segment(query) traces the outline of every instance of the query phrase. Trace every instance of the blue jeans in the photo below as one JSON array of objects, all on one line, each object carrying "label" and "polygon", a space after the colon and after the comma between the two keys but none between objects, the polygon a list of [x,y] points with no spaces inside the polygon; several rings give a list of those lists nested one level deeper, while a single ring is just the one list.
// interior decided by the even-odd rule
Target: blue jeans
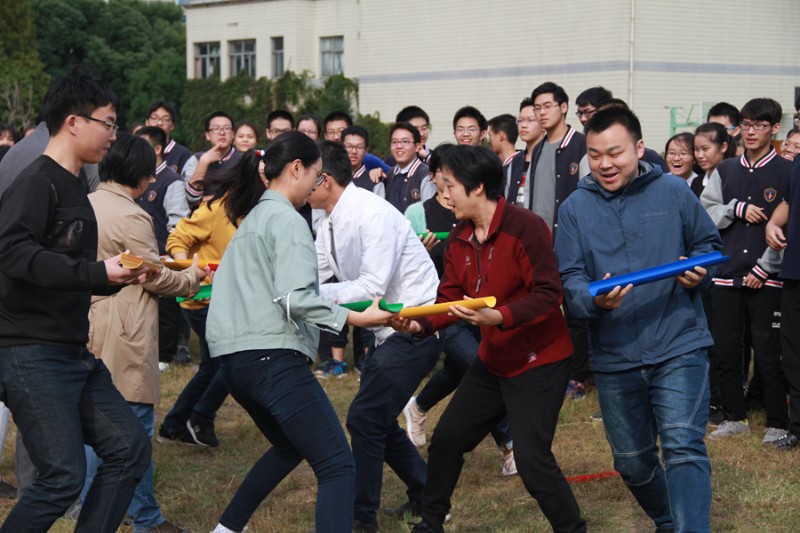
[{"label": "blue jeans", "polygon": [[372,346],[363,364],[359,390],[352,402],[347,415],[347,427],[350,434],[356,468],[356,491],[354,517],[362,523],[373,524],[377,522],[376,513],[380,502],[384,462],[389,465],[406,485],[409,500],[420,501],[426,478],[426,464],[419,452],[398,424],[397,418],[421,381],[435,365],[441,350],[442,343],[438,336],[419,339],[407,334],[394,333],[378,347]]},{"label": "blue jeans", "polygon": [[[614,466],[645,512],[654,520],[657,527],[674,526],[676,532],[710,533],[711,476],[710,465],[704,441],[709,408],[708,358],[705,349],[672,358],[661,363],[613,373],[596,372],[595,377],[605,430],[614,458]],[[665,470],[659,460],[657,438],[661,440]]]},{"label": "blue jeans", "polygon": [[[129,516],[133,518],[134,533],[142,533],[148,529],[156,527],[165,521],[154,493],[153,463],[151,458],[149,465],[144,475],[136,487],[133,498],[127,512]],[[155,410],[152,404],[128,403],[149,437],[152,438],[154,431]],[[102,462],[90,446],[85,447],[87,465],[86,480],[81,495],[81,503],[85,500],[86,495]]]},{"label": "blue jeans", "polygon": [[354,490],[354,462],[344,431],[328,398],[309,368],[309,358],[295,351],[274,349],[239,352],[219,358],[222,374],[233,397],[249,414],[260,430],[272,445],[250,470],[220,519],[222,525],[235,531],[241,531],[260,504],[278,484],[305,458],[316,475],[318,486],[315,519],[317,533],[339,533],[351,531]]},{"label": "blue jeans", "polygon": [[0,531],[17,533],[47,531],[78,497],[84,483],[86,467],[83,443],[91,445],[103,460],[79,515],[75,531],[96,533],[115,532],[123,519],[137,484],[147,469],[151,455],[150,441],[130,408],[113,384],[108,369],[83,346],[18,345],[0,348],[0,386],[38,474],[32,485],[25,490],[7,517]]},{"label": "blue jeans", "polygon": [[[428,411],[440,401],[456,390],[469,367],[478,357],[479,339],[472,327],[462,320],[439,332],[444,338],[442,350],[445,355],[443,367],[431,377],[416,398],[417,406],[424,411]],[[492,436],[500,449],[510,444],[512,440],[507,417],[504,417],[491,431]]]},{"label": "blue jeans", "polygon": [[200,364],[197,372],[186,385],[170,411],[165,417],[163,425],[170,430],[182,430],[188,420],[204,425],[213,423],[217,411],[223,403],[229,393],[219,369],[219,360],[210,357],[207,343],[205,339],[206,323],[208,308],[193,310],[183,310],[184,315],[200,340]]}]

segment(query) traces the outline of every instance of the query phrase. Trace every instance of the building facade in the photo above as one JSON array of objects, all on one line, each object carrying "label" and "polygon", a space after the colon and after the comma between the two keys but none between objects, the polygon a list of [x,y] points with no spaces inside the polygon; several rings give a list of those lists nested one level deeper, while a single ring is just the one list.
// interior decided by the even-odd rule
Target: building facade
[{"label": "building facade", "polygon": [[241,72],[257,77],[277,77],[287,70],[308,70],[321,77],[339,72],[360,82],[360,113],[378,112],[384,121],[391,121],[398,110],[409,104],[420,105],[432,116],[431,144],[452,140],[452,116],[461,105],[476,105],[488,119],[502,113],[517,113],[519,102],[543,81],[553,81],[564,87],[571,98],[569,122],[578,126],[573,99],[585,88],[600,84],[628,102],[641,118],[647,145],[660,152],[672,131],[702,121],[707,107],[722,100],[740,107],[751,97],[770,96],[784,105],[784,132],[790,125],[800,81],[800,63],[794,47],[800,18],[797,0],[730,0],[724,3],[713,0],[605,0],[526,1],[410,0],[400,3],[373,0],[186,0],[188,78],[218,75],[224,79]]}]

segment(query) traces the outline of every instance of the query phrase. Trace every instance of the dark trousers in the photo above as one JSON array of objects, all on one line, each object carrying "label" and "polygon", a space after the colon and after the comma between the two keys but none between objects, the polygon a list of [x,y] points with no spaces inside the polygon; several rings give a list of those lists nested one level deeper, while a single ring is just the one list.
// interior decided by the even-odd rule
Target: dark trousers
[{"label": "dark trousers", "polygon": [[484,438],[493,426],[507,413],[514,440],[514,452],[517,469],[528,492],[535,498],[555,532],[585,532],[586,527],[575,498],[551,450],[552,443],[569,376],[570,360],[566,359],[558,362],[534,368],[514,378],[502,378],[490,373],[479,359],[471,365],[442,416],[434,432],[429,450],[427,477],[422,503],[422,517],[435,528],[440,528],[450,508],[450,500],[464,464],[464,454],[473,450]]},{"label": "dark trousers", "polygon": [[[716,407],[721,407],[720,399],[717,357],[713,346],[708,349],[709,368],[710,405]],[[713,335],[713,311],[710,292],[706,291],[701,293],[701,299],[708,326]]]},{"label": "dark trousers", "polygon": [[84,483],[86,468],[84,443],[90,445],[103,460],[85,500],[75,528],[76,532],[109,533],[117,530],[132,499],[136,486],[148,467],[151,455],[150,442],[141,424],[112,382],[110,374],[103,362],[97,359],[83,346],[20,345],[0,348],[0,382],[5,396],[3,400],[11,411],[38,474],[32,484],[22,492],[18,501],[6,518],[0,531],[17,533],[46,531],[78,498]]},{"label": "dark trousers", "polygon": [[577,319],[570,315],[568,307],[566,307],[566,320],[574,350],[571,360],[570,375],[570,379],[583,383],[593,375],[589,367],[589,355],[588,332],[585,320]]},{"label": "dark trousers", "polygon": [[781,333],[782,361],[789,392],[789,430],[794,434],[800,437],[800,281],[794,280],[786,280],[782,289],[781,310]]},{"label": "dark trousers", "polygon": [[712,291],[713,321],[713,331],[718,368],[718,376],[722,406],[729,420],[744,420],[746,416],[743,386],[742,349],[744,325],[749,322],[752,334],[755,370],[761,377],[764,389],[764,403],[767,415],[767,427],[786,428],[788,424],[788,416],[786,406],[786,382],[781,364],[780,327],[781,288],[765,287],[757,290],[713,287]]},{"label": "dark trousers", "polygon": [[[444,344],[442,350],[445,356],[442,368],[433,375],[418,395],[416,401],[421,410],[428,411],[456,389],[470,365],[477,359],[479,343],[479,330],[463,321],[460,321],[440,332],[443,337]],[[512,439],[507,418],[504,417],[491,431],[493,438],[498,446],[502,447],[510,443]]]},{"label": "dark trousers", "polygon": [[349,408],[346,425],[351,437],[351,443],[356,466],[356,486],[354,518],[365,524],[376,524],[376,512],[380,505],[383,470],[384,462],[389,465],[406,485],[409,500],[420,500],[425,482],[426,464],[419,452],[398,424],[397,418],[421,381],[435,365],[441,350],[441,342],[438,334],[421,340],[409,334],[394,333],[378,347],[373,346],[363,364],[360,387]]},{"label": "dark trousers", "polygon": [[204,425],[213,423],[217,411],[223,403],[228,393],[223,377],[219,371],[219,359],[210,357],[205,337],[206,320],[208,308],[193,310],[184,310],[185,316],[199,338],[200,344],[200,362],[197,373],[190,380],[182,391],[173,407],[164,419],[163,425],[170,430],[177,430],[183,428],[190,417],[193,422]]},{"label": "dark trousers", "polygon": [[220,523],[230,529],[241,531],[264,498],[305,458],[312,468],[318,483],[315,519],[317,533],[348,533],[352,527],[352,516],[349,511],[353,503],[354,465],[346,437],[336,414],[323,389],[310,371],[307,357],[292,350],[253,350],[220,357],[222,374],[236,401],[245,409],[269,442],[271,446],[250,470],[220,519]]},{"label": "dark trousers", "polygon": [[172,362],[177,352],[178,338],[180,326],[180,321],[184,321],[181,313],[181,309],[174,297],[159,297],[158,303],[159,307],[158,336],[159,334],[159,360],[162,362]]}]

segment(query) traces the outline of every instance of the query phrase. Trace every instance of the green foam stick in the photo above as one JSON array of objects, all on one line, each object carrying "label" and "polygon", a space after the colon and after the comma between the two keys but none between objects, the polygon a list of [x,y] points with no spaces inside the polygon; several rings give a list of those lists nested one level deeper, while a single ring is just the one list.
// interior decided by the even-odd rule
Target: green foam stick
[{"label": "green foam stick", "polygon": [[212,285],[202,285],[194,296],[189,298],[177,297],[176,300],[179,303],[184,301],[199,300],[207,299],[211,297]]},{"label": "green foam stick", "polygon": [[[354,311],[361,312],[365,311],[372,303],[372,301],[361,301],[357,302],[339,304],[341,306]],[[387,303],[383,298],[379,302],[379,308],[385,311],[396,313],[403,309],[403,303],[392,303],[394,304]]]},{"label": "green foam stick", "polygon": [[425,232],[421,233],[418,233],[417,236],[420,237],[427,237],[428,233],[433,233],[438,240],[442,241],[447,239],[449,235],[449,232]]}]

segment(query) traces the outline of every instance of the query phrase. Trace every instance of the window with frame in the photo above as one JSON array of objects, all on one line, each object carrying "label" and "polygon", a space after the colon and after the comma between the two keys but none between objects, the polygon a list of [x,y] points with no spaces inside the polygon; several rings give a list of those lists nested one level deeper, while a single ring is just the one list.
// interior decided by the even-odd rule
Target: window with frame
[{"label": "window with frame", "polygon": [[254,39],[247,40],[229,41],[228,45],[229,49],[229,54],[230,76],[244,75],[252,77],[256,77],[256,64],[255,41]]},{"label": "window with frame", "polygon": [[272,49],[272,79],[280,78],[284,73],[284,37],[271,37]]},{"label": "window with frame", "polygon": [[195,43],[195,78],[208,78],[214,76],[219,76],[220,60],[220,42],[210,42],[206,43]]},{"label": "window with frame", "polygon": [[321,63],[321,73],[323,77],[339,74],[343,74],[343,70],[344,40],[343,36],[335,36],[333,37],[324,37],[320,38]]}]

